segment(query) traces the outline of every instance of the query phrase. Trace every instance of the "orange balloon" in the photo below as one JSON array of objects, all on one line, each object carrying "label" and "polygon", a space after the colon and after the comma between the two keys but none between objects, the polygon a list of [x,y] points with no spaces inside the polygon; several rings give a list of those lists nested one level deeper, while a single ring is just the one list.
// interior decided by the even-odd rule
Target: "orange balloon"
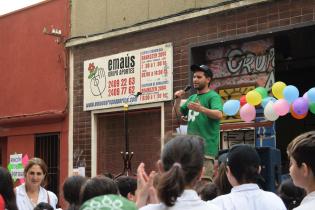
[{"label": "orange balloon", "polygon": [[305,114],[300,115],[294,112],[293,107],[291,104],[290,108],[290,112],[292,116],[296,119],[302,119],[306,117],[308,113],[307,111]]}]

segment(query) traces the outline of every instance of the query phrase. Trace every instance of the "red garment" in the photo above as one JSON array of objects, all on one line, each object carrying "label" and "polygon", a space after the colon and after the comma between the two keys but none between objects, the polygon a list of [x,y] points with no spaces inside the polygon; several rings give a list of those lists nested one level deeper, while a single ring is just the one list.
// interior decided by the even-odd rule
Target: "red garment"
[{"label": "red garment", "polygon": [[4,210],[5,208],[5,202],[2,196],[0,194],[0,210]]}]

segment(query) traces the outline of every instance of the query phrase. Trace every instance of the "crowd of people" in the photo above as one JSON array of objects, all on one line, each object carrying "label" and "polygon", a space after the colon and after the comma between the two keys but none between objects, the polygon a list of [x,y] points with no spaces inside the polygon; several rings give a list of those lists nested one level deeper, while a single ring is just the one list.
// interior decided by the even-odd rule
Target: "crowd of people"
[{"label": "crowd of people", "polygon": [[[189,135],[180,135],[174,137],[165,144],[161,153],[161,158],[157,161],[158,171],[146,172],[144,163],[140,164],[137,170],[137,177],[123,176],[112,178],[101,175],[90,178],[79,176],[72,176],[66,179],[63,185],[63,195],[68,204],[68,210],[106,209],[118,209],[163,210],[170,209],[175,210],[180,209],[203,210],[287,210],[307,210],[314,209],[315,203],[315,130],[303,134],[294,139],[288,146],[287,152],[290,159],[290,177],[282,182],[277,193],[262,190],[258,183],[262,178],[260,174],[261,169],[260,158],[256,150],[251,146],[243,144],[234,146],[220,158],[213,181],[203,177],[205,171],[204,162],[204,146],[203,139],[197,136]],[[0,210],[30,210],[57,209],[58,198],[54,193],[45,189],[47,178],[47,166],[41,158],[31,158],[24,169],[25,183],[15,188],[10,173],[4,168],[0,166]]]}]

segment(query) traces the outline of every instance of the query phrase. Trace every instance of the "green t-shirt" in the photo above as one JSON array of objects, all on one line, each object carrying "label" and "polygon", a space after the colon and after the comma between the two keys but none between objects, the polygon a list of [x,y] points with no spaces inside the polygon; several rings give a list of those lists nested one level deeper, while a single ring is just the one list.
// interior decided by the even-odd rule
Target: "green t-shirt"
[{"label": "green t-shirt", "polygon": [[190,102],[194,102],[198,101],[203,106],[209,109],[222,111],[222,101],[220,95],[211,89],[209,92],[201,94],[195,94],[189,97],[185,103],[181,106],[180,110],[183,115],[188,116],[188,128],[187,133],[191,135],[197,135],[205,139],[205,155],[216,156],[218,152],[219,143],[220,135],[220,120],[212,119],[203,113],[196,112],[192,110],[189,110],[187,106]]}]

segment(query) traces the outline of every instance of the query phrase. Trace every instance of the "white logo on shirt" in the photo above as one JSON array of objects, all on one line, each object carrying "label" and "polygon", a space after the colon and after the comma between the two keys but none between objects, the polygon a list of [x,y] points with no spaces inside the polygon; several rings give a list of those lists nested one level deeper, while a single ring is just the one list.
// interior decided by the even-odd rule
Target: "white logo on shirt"
[{"label": "white logo on shirt", "polygon": [[192,110],[189,110],[188,115],[188,121],[190,121],[194,122],[196,118],[199,114],[200,113]]}]

